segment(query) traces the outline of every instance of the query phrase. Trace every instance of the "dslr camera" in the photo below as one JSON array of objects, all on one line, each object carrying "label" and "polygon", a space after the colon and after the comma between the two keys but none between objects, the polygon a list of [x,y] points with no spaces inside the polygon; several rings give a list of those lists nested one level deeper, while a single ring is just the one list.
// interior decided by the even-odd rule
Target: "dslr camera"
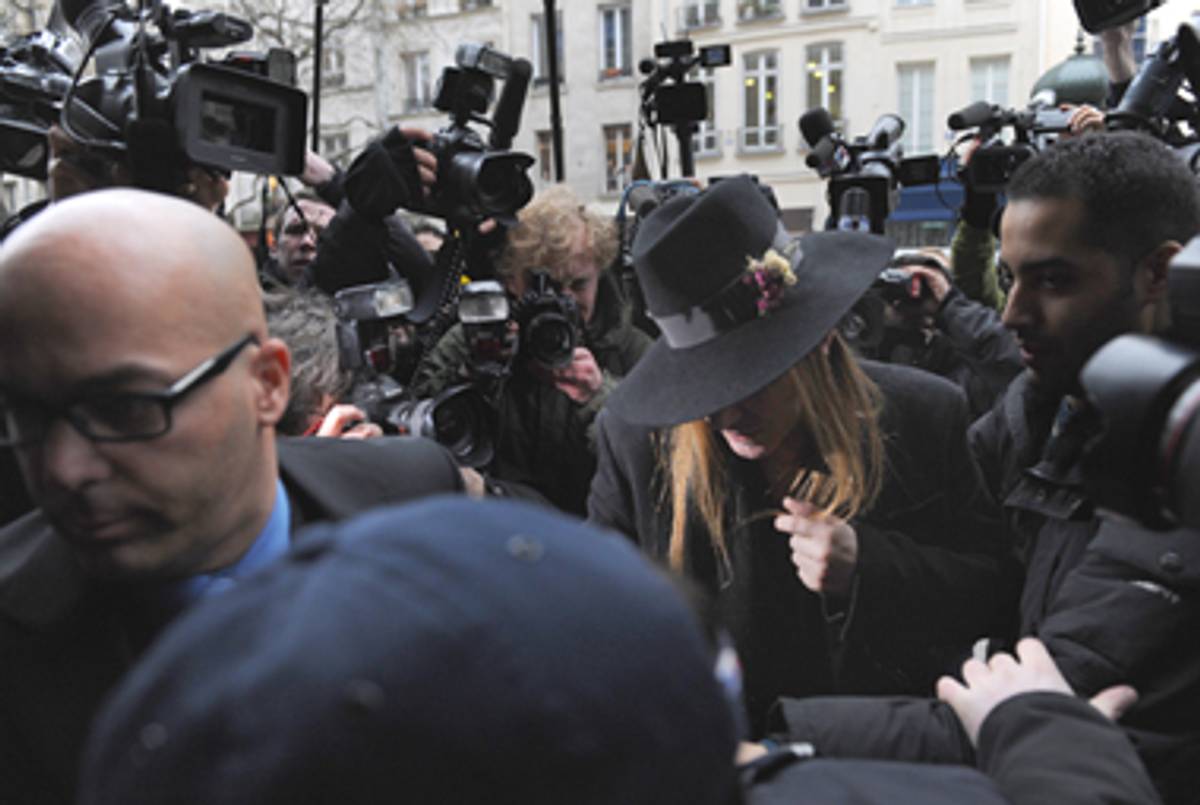
[{"label": "dslr camera", "polygon": [[530,271],[529,287],[513,307],[512,314],[519,327],[517,355],[549,371],[570,365],[582,331],[582,322],[577,304],[573,298],[562,293],[559,285],[544,270]]},{"label": "dslr camera", "polygon": [[408,329],[407,316],[414,307],[412,292],[406,280],[396,279],[380,283],[348,287],[336,293],[334,298],[340,366],[354,373],[355,383],[350,395],[352,402],[366,413],[368,419],[394,435],[413,435],[434,439],[448,448],[462,466],[481,467],[490,462],[494,454],[489,410],[480,395],[471,384],[456,385],[431,398],[411,399],[394,375],[411,373],[415,346]]},{"label": "dslr camera", "polygon": [[1096,352],[1080,373],[1085,394],[1100,417],[1103,429],[1087,446],[1084,459],[1084,476],[1090,492],[1101,507],[1131,518],[1150,528],[1200,527],[1200,500],[1195,493],[1200,485],[1200,239],[1195,237],[1171,262],[1168,277],[1172,325],[1164,338],[1130,334],[1117,337]]},{"label": "dslr camera", "polygon": [[[439,80],[434,103],[436,108],[451,115],[451,123],[437,132],[428,147],[438,160],[438,181],[434,189],[432,213],[444,218],[454,227],[471,227],[489,218],[511,223],[517,211],[532,199],[533,187],[526,173],[535,160],[530,155],[509,150],[519,125],[532,69],[528,60],[508,56],[490,47],[476,44],[462,44],[456,51],[455,66],[446,67]],[[482,116],[491,104],[496,79],[503,80],[503,89],[490,119]],[[473,121],[489,126],[490,133],[487,141],[467,124]]]}]

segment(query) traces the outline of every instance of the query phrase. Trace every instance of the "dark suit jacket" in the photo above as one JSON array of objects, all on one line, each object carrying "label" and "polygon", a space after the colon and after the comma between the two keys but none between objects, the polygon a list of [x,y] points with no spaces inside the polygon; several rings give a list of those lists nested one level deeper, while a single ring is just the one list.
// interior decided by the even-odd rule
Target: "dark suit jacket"
[{"label": "dark suit jacket", "polygon": [[[126,589],[89,582],[79,571],[66,544],[51,530],[40,511],[34,511],[0,531],[0,801],[8,805],[73,802],[79,760],[91,720],[106,695],[167,621],[144,612],[131,613]],[[430,440],[398,438],[359,441],[327,439],[282,439],[278,441],[280,474],[290,497],[294,533],[299,525],[344,518],[372,507],[462,489],[461,477],[449,452]]]}]

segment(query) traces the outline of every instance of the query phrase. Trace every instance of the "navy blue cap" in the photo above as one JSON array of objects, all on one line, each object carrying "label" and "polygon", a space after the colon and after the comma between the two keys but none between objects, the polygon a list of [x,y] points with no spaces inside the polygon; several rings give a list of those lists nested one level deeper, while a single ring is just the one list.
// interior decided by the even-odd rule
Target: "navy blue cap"
[{"label": "navy blue cap", "polygon": [[202,603],[171,628],[121,686],[95,725],[85,764],[81,803],[218,803],[222,805],[290,803],[727,803],[735,790],[733,717],[712,671],[712,653],[690,609],[670,582],[622,538],[528,504],[456,497],[382,510],[306,533],[289,557],[216,599]]}]

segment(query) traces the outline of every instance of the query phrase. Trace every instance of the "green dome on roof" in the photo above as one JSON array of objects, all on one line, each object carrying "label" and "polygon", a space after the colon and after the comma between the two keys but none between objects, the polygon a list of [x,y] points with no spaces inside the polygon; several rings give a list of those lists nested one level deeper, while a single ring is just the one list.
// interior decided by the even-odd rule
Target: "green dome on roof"
[{"label": "green dome on roof", "polygon": [[1053,90],[1056,103],[1087,104],[1102,108],[1108,95],[1108,76],[1102,61],[1097,55],[1084,53],[1083,39],[1081,35],[1077,40],[1075,53],[1043,74],[1033,86],[1031,97],[1046,89]]}]

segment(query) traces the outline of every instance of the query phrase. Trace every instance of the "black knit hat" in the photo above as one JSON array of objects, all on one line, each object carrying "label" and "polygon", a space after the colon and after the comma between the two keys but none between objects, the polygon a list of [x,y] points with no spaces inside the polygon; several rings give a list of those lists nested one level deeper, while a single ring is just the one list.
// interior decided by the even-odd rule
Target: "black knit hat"
[{"label": "black knit hat", "polygon": [[[848,232],[821,232],[789,242],[773,209],[751,179],[743,175],[723,181],[699,195],[674,198],[661,206],[641,224],[633,249],[634,263],[651,315],[663,334],[606,401],[616,415],[634,424],[664,426],[699,419],[746,398],[772,382],[818,345],[866,290],[893,254],[893,243],[884,237]],[[748,260],[760,260],[771,248],[789,260],[795,284],[782,284],[776,272],[747,272]]]}]

